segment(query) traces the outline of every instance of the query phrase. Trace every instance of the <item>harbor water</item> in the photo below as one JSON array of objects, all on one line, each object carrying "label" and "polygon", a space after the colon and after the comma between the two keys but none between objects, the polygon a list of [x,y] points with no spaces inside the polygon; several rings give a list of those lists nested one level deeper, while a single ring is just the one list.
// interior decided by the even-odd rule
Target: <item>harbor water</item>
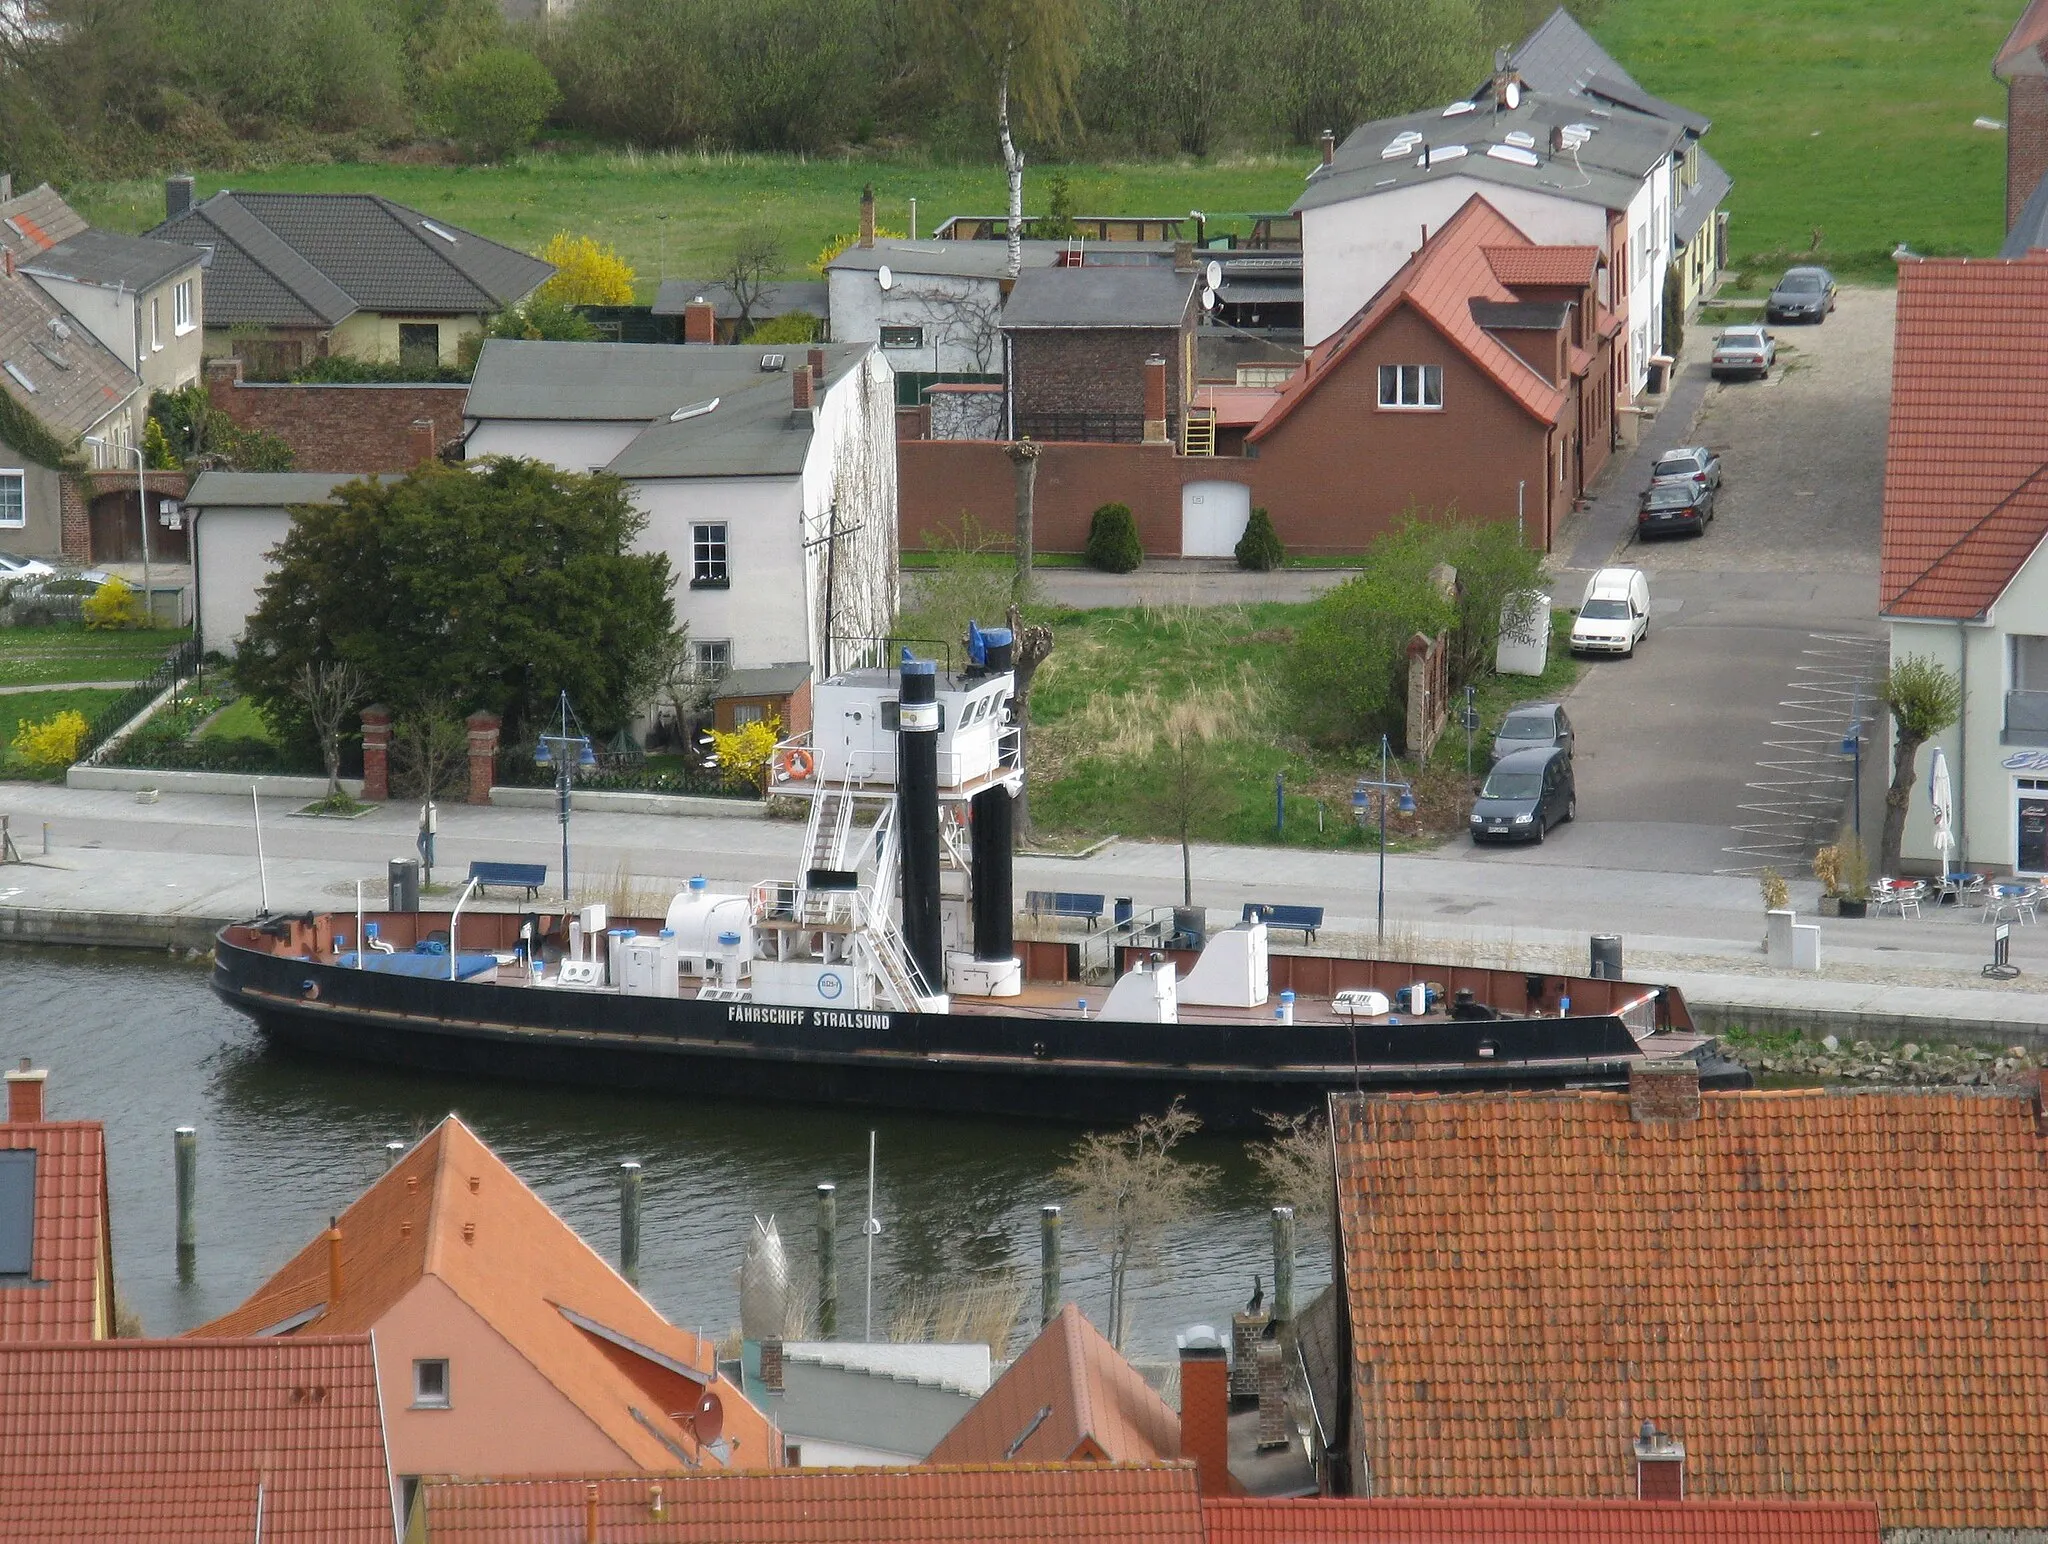
[{"label": "harbor water", "polygon": [[[868,1133],[878,1133],[872,1322],[883,1339],[904,1305],[1008,1277],[1022,1289],[1015,1349],[1037,1321],[1040,1206],[1069,1201],[1053,1176],[1080,1132],[1051,1126],[758,1104],[456,1080],[295,1058],[268,1046],[250,1023],[213,998],[203,964],[136,952],[0,948],[0,1065],[28,1057],[49,1071],[49,1116],[106,1123],[118,1294],[153,1336],[179,1333],[235,1306],[385,1170],[391,1140],[412,1140],[455,1111],[600,1254],[617,1259],[619,1162],[643,1164],[640,1288],[677,1324],[719,1336],[738,1324],[737,1270],[751,1218],[775,1216],[794,1266],[807,1269],[813,1254],[815,1185],[838,1184],[839,1334],[857,1339],[865,1311]],[[1168,1234],[1159,1257],[1133,1270],[1131,1355],[1168,1358],[1176,1331],[1193,1322],[1220,1324],[1249,1297],[1255,1272],[1271,1284],[1270,1199],[1237,1140],[1195,1140],[1188,1155],[1222,1170],[1200,1215]],[[1067,1206],[1064,1294],[1102,1325],[1109,1301],[1107,1263]],[[197,1128],[197,1249],[190,1280],[179,1278],[172,1131],[183,1124]],[[1300,1303],[1328,1281],[1329,1243],[1305,1227],[1296,1268]]]}]

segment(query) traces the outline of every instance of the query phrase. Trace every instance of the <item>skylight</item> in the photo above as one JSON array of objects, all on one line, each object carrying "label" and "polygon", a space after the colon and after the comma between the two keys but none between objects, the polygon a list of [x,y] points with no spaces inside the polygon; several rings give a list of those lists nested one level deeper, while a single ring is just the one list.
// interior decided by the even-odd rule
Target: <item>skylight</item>
[{"label": "skylight", "polygon": [[1432,148],[1427,154],[1432,163],[1466,157],[1469,153],[1468,146],[1460,144]]},{"label": "skylight", "polygon": [[12,360],[0,361],[0,366],[23,390],[35,394],[39,389],[23,370]]},{"label": "skylight", "polygon": [[28,1277],[32,1271],[36,1153],[33,1148],[0,1152],[0,1277]]},{"label": "skylight", "polygon": [[706,402],[684,406],[677,409],[670,415],[670,422],[677,423],[710,414],[719,406],[721,398],[713,398]]},{"label": "skylight", "polygon": [[61,370],[68,370],[72,367],[69,358],[54,345],[35,339],[32,346],[47,360]]},{"label": "skylight", "polygon": [[1475,112],[1477,104],[1469,100],[1462,100],[1453,103],[1443,109],[1441,116],[1448,117]]},{"label": "skylight", "polygon": [[1507,144],[1526,149],[1533,149],[1536,142],[1534,136],[1526,131],[1516,130],[1505,135],[1504,139]]},{"label": "skylight", "polygon": [[1408,130],[1397,136],[1382,151],[1382,159],[1392,159],[1404,157],[1422,143],[1422,136],[1418,131]]},{"label": "skylight", "polygon": [[1531,150],[1513,145],[1497,144],[1488,147],[1486,154],[1490,158],[1532,168],[1540,165],[1540,158]]},{"label": "skylight", "polygon": [[457,244],[458,238],[455,233],[429,219],[422,219],[420,228],[450,244]]}]

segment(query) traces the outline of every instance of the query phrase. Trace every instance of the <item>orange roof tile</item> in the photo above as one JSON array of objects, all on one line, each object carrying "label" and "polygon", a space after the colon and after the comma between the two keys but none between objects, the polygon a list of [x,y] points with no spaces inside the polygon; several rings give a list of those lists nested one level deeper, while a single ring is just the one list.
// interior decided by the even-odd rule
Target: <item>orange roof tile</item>
[{"label": "orange roof tile", "polygon": [[2031,0],[2002,45],[1993,65],[1993,75],[2008,81],[2018,75],[2037,75],[2048,73],[2048,59],[2044,59],[2043,45],[2048,42],[2048,0]]},{"label": "orange roof tile", "polygon": [[104,1130],[100,1122],[0,1123],[0,1151],[33,1150],[36,1154],[31,1278],[27,1284],[0,1288],[0,1342],[32,1340],[88,1340],[112,1333],[113,1271]]},{"label": "orange roof tile", "polygon": [[1193,407],[1213,410],[1219,427],[1247,427],[1258,423],[1279,396],[1279,388],[1240,386],[1225,384],[1209,384],[1196,386],[1192,399]]},{"label": "orange roof tile", "polygon": [[1340,1097],[1333,1102],[1341,1237],[1353,1347],[1352,1442],[1364,1450],[1358,1484],[1383,1497],[1522,1495],[1615,1498],[1633,1494],[1633,1439],[1645,1419],[1684,1444],[1686,1492],[1701,1499],[1875,1500],[1887,1528],[2042,1528],[2048,1521],[2048,1157],[2035,1099],[1973,1092],[1707,1092],[1698,1120],[1634,1121],[1626,1093]]},{"label": "orange roof tile", "polygon": [[594,1498],[596,1536],[609,1544],[1047,1544],[1202,1544],[1202,1518],[1193,1469],[1183,1465],[1144,1467],[1090,1465],[787,1471],[775,1473],[427,1482],[418,1502],[428,1544],[536,1544],[588,1537]]},{"label": "orange roof tile", "polygon": [[1994,603],[2048,531],[2048,314],[2048,253],[2017,259],[1934,259],[1901,261],[1882,521],[1880,599],[1887,616],[1977,618]]},{"label": "orange roof tile", "polygon": [[1036,1463],[1082,1460],[1146,1463],[1180,1457],[1179,1418],[1073,1304],[1068,1304],[934,1448],[926,1461],[933,1464]]},{"label": "orange roof tile", "polygon": [[1273,1500],[1211,1499],[1204,1502],[1207,1544],[1563,1544],[1852,1544],[1879,1544],[1877,1507],[1869,1503],[1572,1501],[1535,1498],[1468,1500]]},{"label": "orange roof tile", "polygon": [[[462,1121],[450,1115],[340,1216],[343,1292],[306,1327],[320,1334],[372,1330],[424,1275],[439,1278],[601,1429],[635,1465],[652,1469],[673,1467],[681,1458],[755,1466],[779,1461],[779,1434],[736,1385],[716,1374],[714,1345],[672,1325],[508,1168]],[[328,1302],[329,1245],[323,1232],[239,1307],[193,1333],[202,1335],[257,1334]],[[692,1379],[709,1380],[723,1409],[723,1445],[702,1446],[673,1412],[690,1410],[699,1396]]]},{"label": "orange roof tile", "polygon": [[1598,248],[1591,246],[1540,246],[1532,244],[1484,246],[1482,252],[1495,277],[1507,287],[1582,287],[1593,285],[1601,255]]},{"label": "orange roof tile", "polygon": [[[1411,307],[1462,352],[1507,395],[1539,422],[1555,424],[1566,403],[1566,392],[1493,337],[1472,315],[1473,300],[1512,303],[1519,298],[1496,274],[1494,253],[1510,246],[1542,251],[1480,195],[1475,194],[1428,240],[1356,315],[1311,351],[1304,368],[1286,383],[1274,405],[1248,437],[1256,442],[1268,434],[1402,304]],[[1566,248],[1573,253],[1592,249]]]},{"label": "orange roof tile", "polygon": [[93,1540],[103,1544],[244,1544],[259,1537],[269,1544],[392,1544],[395,1527],[372,1343],[357,1336],[285,1340],[97,1342],[0,1346],[0,1536],[12,1540]]}]

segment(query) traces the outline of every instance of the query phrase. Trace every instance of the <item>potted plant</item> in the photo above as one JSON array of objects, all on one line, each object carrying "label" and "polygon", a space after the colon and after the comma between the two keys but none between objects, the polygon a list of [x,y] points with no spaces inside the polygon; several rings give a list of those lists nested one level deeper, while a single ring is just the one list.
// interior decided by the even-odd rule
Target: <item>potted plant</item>
[{"label": "potted plant", "polygon": [[1814,855],[1812,862],[1813,873],[1823,889],[1818,910],[1822,916],[1838,916],[1841,896],[1840,885],[1841,852],[1838,844],[1829,844],[1819,848]]},{"label": "potted plant", "polygon": [[1813,859],[1813,870],[1823,889],[1822,913],[1847,918],[1860,918],[1866,916],[1868,901],[1868,862],[1859,839],[1852,834],[1845,834],[1836,842],[1820,848]]}]

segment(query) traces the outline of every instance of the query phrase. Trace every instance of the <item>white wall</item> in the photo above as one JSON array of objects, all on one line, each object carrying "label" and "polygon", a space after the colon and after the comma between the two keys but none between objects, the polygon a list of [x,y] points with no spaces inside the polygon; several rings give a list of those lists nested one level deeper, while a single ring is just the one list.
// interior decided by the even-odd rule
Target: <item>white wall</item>
[{"label": "white wall", "polygon": [[894,269],[892,289],[884,293],[874,272],[835,268],[827,274],[832,341],[841,343],[864,342],[879,344],[882,325],[918,326],[924,329],[925,346],[919,349],[888,349],[888,362],[897,372],[1002,373],[1000,333],[1001,289],[998,280],[914,274]]},{"label": "white wall", "polygon": [[[200,510],[193,531],[201,640],[204,650],[232,653],[271,569],[270,553],[287,535],[292,521],[283,508],[215,508]],[[188,519],[195,511],[187,506]]]},{"label": "white wall", "polygon": [[[809,658],[808,597],[802,546],[800,483],[793,477],[644,480],[631,483],[633,500],[649,517],[635,548],[667,553],[675,579],[673,594],[678,622],[687,623],[692,641],[728,640],[734,668],[748,668]],[[729,589],[691,590],[693,526],[703,521],[726,524]]]},{"label": "white wall", "polygon": [[[34,281],[75,318],[84,324],[113,355],[131,370],[136,368],[135,296],[129,292],[111,287],[37,275]],[[164,325],[165,333],[171,331],[168,313]]]},{"label": "white wall", "polygon": [[[898,603],[899,573],[894,373],[889,359],[878,350],[828,390],[820,407],[817,428],[803,474],[803,504],[809,552],[808,574],[813,664],[825,664],[824,639],[886,637],[893,625]],[[832,616],[824,615],[829,563]]]},{"label": "white wall", "polygon": [[1640,394],[1647,382],[1649,356],[1662,350],[1662,301],[1666,276],[1671,260],[1671,163],[1668,156],[1648,177],[1632,199],[1627,214],[1627,258],[1630,285],[1626,331],[1630,341],[1630,395]]},{"label": "white wall", "polygon": [[466,456],[472,460],[490,456],[520,457],[540,460],[567,472],[586,473],[605,467],[648,426],[645,421],[611,422],[481,420],[476,423],[466,443]]}]

